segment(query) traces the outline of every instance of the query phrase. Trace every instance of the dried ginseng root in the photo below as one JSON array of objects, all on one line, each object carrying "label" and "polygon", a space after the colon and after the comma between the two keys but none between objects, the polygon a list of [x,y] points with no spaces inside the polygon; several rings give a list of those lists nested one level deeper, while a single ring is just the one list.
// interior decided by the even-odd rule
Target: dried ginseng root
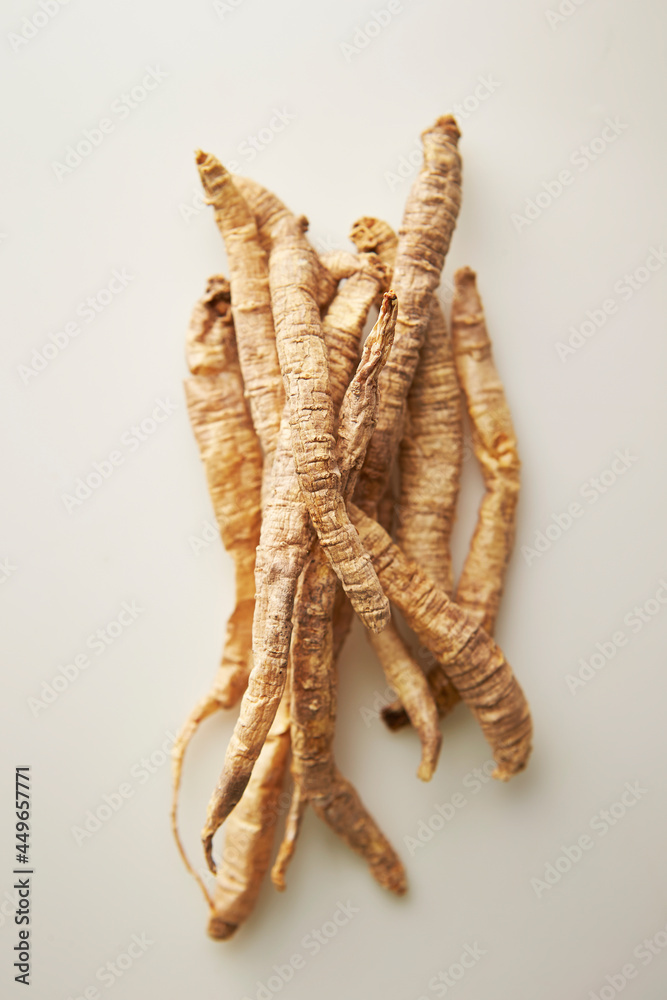
[{"label": "dried ginseng root", "polygon": [[303,225],[276,197],[245,178],[234,179],[255,217],[260,236],[269,246],[269,276],[277,349],[289,407],[293,451],[299,484],[313,524],[324,549],[362,621],[372,630],[380,631],[388,621],[389,609],[369,560],[347,515],[340,490],[340,479],[335,461],[334,408],[330,393],[327,356],[319,310],[323,277],[334,280],[304,236]]},{"label": "dried ginseng root", "polygon": [[[441,747],[442,737],[439,728],[438,709],[426,675],[414,658],[392,619],[388,627],[379,634],[366,632],[391,689],[396,692],[399,702],[417,733],[422,747],[422,755],[417,775],[420,780],[429,781],[432,777],[436,767]],[[390,536],[395,506],[391,484],[385,492],[378,508],[378,522]]]},{"label": "dried ginseng root", "polygon": [[[336,678],[333,657],[333,636],[332,613],[337,579],[317,544],[304,570],[297,599],[291,652],[292,688],[291,710],[293,797],[282,846],[272,872],[272,879],[278,888],[284,889],[286,868],[293,854],[304,809],[309,802],[316,812],[349,846],[366,860],[372,874],[382,886],[400,894],[406,889],[405,874],[401,863],[391,846],[363,805],[355,789],[339,772],[334,761],[332,748],[336,713]],[[344,494],[349,495],[354,486],[374,425],[378,402],[377,381],[392,343],[397,310],[395,295],[385,294],[379,317],[366,342],[362,359],[342,405],[339,424],[338,449]]]},{"label": "dried ginseng root", "polygon": [[[406,421],[399,448],[400,476],[400,491],[396,514],[396,539],[406,555],[417,563],[448,594],[453,592],[450,540],[459,488],[462,459],[462,425],[461,396],[451,341],[444,316],[437,298],[433,293],[430,315],[413,380],[408,394]],[[365,216],[352,226],[351,238],[359,250],[373,251],[393,270],[399,240],[386,222]]]},{"label": "dried ginseng root", "polygon": [[[477,290],[475,273],[468,267],[455,273],[455,291],[452,306],[452,334],[459,381],[464,394],[473,433],[473,449],[481,468],[486,490],[479,509],[477,523],[456,592],[456,602],[492,636],[494,630],[506,572],[514,541],[517,502],[520,484],[520,467],[515,434],[503,387],[494,364],[481,301]],[[436,665],[428,674],[441,717],[453,708],[459,699],[441,667]],[[383,717],[391,729],[408,723],[408,717],[398,704],[384,710]]]},{"label": "dried ginseng root", "polygon": [[335,459],[334,408],[330,393],[327,354],[315,294],[317,274],[302,233],[291,219],[286,218],[276,228],[270,254],[269,272],[279,360],[285,383],[290,412],[292,445],[297,475],[304,500],[323,549],[339,577],[350,600],[365,625],[375,631],[380,631],[388,622],[389,608],[368,556],[349,520],[341,492],[340,475]]},{"label": "dried ginseng root", "polygon": [[[239,717],[227,750],[221,775],[208,807],[202,840],[208,865],[213,871],[212,842],[215,832],[240,799],[276,711],[284,688],[292,624],[292,613],[298,579],[311,547],[314,534],[295,471],[288,403],[284,409],[273,466],[272,492],[265,505],[255,568],[256,593],[253,638],[254,665],[242,703]],[[384,278],[384,271],[374,264],[361,269],[345,282],[331,306],[323,326],[324,336],[341,347],[346,342],[358,345],[368,311]],[[348,358],[349,376],[335,380],[332,387],[337,395],[353,372],[351,351],[341,350],[339,360]],[[341,396],[333,397],[334,408],[340,404]]]},{"label": "dried ginseng root", "polygon": [[234,184],[231,176],[214,156],[198,151],[195,158],[208,203],[214,208],[216,223],[224,240],[229,263],[232,309],[240,364],[247,398],[254,425],[264,453],[265,467],[269,472],[276,443],[284,400],[283,382],[275,347],[275,337],[269,285],[267,256],[261,246],[255,220],[246,203]]},{"label": "dried ginseng root", "polygon": [[192,871],[181,844],[177,827],[177,806],[184,755],[188,745],[202,721],[218,710],[232,707],[243,694],[252,665],[252,627],[255,588],[254,581],[255,551],[260,537],[262,455],[244,396],[230,307],[230,289],[226,278],[215,276],[209,280],[206,293],[195,307],[187,336],[186,357],[193,376],[184,382],[189,415],[204,467],[215,514],[224,545],[234,560],[236,580],[235,608],[229,619],[221,663],[210,691],[189,716],[173,747],[173,780],[172,827],[179,850],[187,867]]},{"label": "dried ginseng root", "polygon": [[[418,563],[431,579],[450,596],[453,588],[450,547],[450,538],[458,493],[462,458],[462,427],[460,394],[450,338],[440,304],[433,292],[430,316],[413,381],[407,397],[407,413],[399,451],[400,491],[396,512],[397,540],[407,557]],[[417,775],[427,781],[432,776],[440,744],[437,707],[432,696],[424,698],[423,687],[429,684],[393,621],[381,634],[368,636],[390,684],[399,696],[398,709],[404,712],[417,730],[424,746],[433,748],[432,756],[423,760]],[[394,268],[398,239],[388,223],[365,216],[352,226],[351,238],[359,250],[374,250],[390,268]],[[397,677],[412,679],[411,687],[405,693],[396,682]]]},{"label": "dried ginseng root", "polygon": [[517,504],[520,485],[520,465],[514,428],[502,385],[494,363],[482,305],[476,286],[476,275],[469,267],[455,273],[455,294],[452,306],[452,327],[457,368],[473,430],[473,449],[481,468],[486,490],[480,506],[476,528],[457,588],[456,599],[491,634],[494,630],[507,567],[514,543]]},{"label": "dried ginseng root", "polygon": [[[354,499],[364,511],[373,516],[387,485],[403,429],[408,391],[412,382],[429,319],[433,294],[438,284],[458,215],[461,197],[461,160],[458,150],[459,130],[453,117],[448,115],[438,119],[434,126],[422,133],[424,162],[409,194],[400,231],[392,284],[400,303],[394,347],[380,383],[382,401],[377,427],[370,445]],[[337,650],[341,648],[351,624],[351,615],[340,600],[335,610]],[[386,251],[390,248],[391,234],[387,231],[375,248]],[[362,238],[361,234],[355,233],[352,238]]]},{"label": "dried ginseng root", "polygon": [[384,492],[402,433],[408,392],[413,379],[430,316],[432,295],[438,284],[459,211],[461,194],[461,161],[457,146],[460,133],[453,116],[444,116],[423,133],[424,162],[409,194],[399,235],[392,285],[400,303],[394,348],[381,379],[381,404],[377,427],[369,447],[356,495],[359,506],[372,515]]},{"label": "dried ginseng root", "polygon": [[522,690],[502,652],[475,619],[438,589],[415,564],[409,561],[380,525],[353,504],[348,504],[349,512],[372,559],[381,582],[389,598],[403,614],[408,624],[439,662],[477,720],[492,750],[497,765],[493,777],[506,781],[525,768],[531,749],[532,725],[529,708]]},{"label": "dried ginseng root", "polygon": [[286,775],[290,741],[289,716],[289,692],[286,691],[243,796],[226,826],[223,854],[218,869],[208,928],[209,935],[216,940],[227,940],[249,916],[254,908],[264,877],[269,868],[276,828],[280,812],[280,799]]}]

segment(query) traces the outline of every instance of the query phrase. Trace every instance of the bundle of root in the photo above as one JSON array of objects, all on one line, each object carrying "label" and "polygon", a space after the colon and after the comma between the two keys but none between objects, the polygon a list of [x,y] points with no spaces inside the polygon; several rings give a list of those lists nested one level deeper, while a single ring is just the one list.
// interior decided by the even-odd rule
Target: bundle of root
[{"label": "bundle of root", "polygon": [[[282,890],[308,805],[364,861],[379,884],[400,895],[407,887],[400,858],[333,757],[337,698],[336,662],[355,613],[364,625],[397,701],[383,711],[390,729],[411,724],[421,740],[418,778],[429,781],[437,765],[441,742],[439,719],[461,702],[466,703],[493,751],[496,778],[505,781],[525,768],[531,749],[532,727],[528,704],[505,656],[492,638],[515,529],[520,467],[512,421],[494,363],[474,271],[456,271],[450,332],[436,293],[461,204],[460,133],[449,114],[423,133],[424,162],[409,194],[398,235],[382,220],[365,217],[351,227],[355,251],[318,255],[306,237],[307,223],[254,181],[230,174],[212,154],[196,152],[199,175],[226,250],[230,278],[213,276],[194,310],[187,337],[186,401],[223,543],[235,562],[236,595],[218,670],[208,695],[190,712],[174,748],[173,832],[184,863],[199,882],[210,908],[209,935],[227,940],[250,915],[271,862],[288,770],[292,780],[289,808],[271,874],[275,887]],[[239,714],[207,812],[202,834],[202,851],[215,880],[214,895],[188,861],[178,833],[177,806],[185,751],[203,719],[240,702]],[[466,407],[486,488],[464,570],[455,584],[449,551],[462,463],[462,410]],[[399,609],[415,640],[401,633],[391,617],[391,604]],[[225,846],[216,862],[213,837],[225,823]],[[379,307],[377,321],[364,342],[362,336],[371,310]]]}]

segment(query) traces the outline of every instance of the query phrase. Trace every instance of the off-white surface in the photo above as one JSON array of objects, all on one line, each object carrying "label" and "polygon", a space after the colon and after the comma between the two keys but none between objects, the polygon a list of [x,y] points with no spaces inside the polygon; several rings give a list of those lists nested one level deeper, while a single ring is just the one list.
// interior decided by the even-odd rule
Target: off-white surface
[{"label": "off-white surface", "polygon": [[[11,0],[2,9],[2,180],[0,207],[3,342],[0,375],[3,491],[0,554],[13,568],[0,587],[3,641],[0,975],[3,996],[25,995],[11,968],[16,931],[8,898],[14,862],[13,768],[33,766],[32,998],[104,997],[291,998],[525,1000],[664,999],[667,949],[654,956],[640,944],[666,929],[664,788],[667,604],[638,626],[628,617],[667,580],[665,443],[666,279],[664,263],[630,296],[625,281],[667,237],[664,186],[665,15],[650,1],[582,0],[559,23],[545,15],[557,2],[408,2],[363,50],[344,49],[380,4],[240,0],[217,13],[211,3],[72,1],[15,52],[8,38],[39,6]],[[535,750],[527,773],[506,786],[487,783],[475,794],[470,772],[490,758],[481,734],[462,708],[445,725],[441,764],[430,786],[414,778],[420,749],[413,733],[391,734],[369,714],[386,687],[361,631],[355,631],[342,660],[337,756],[406,862],[411,891],[398,901],[375,886],[362,863],[309,814],[283,897],[266,886],[252,921],[226,946],[206,938],[204,902],[177,859],[168,826],[170,768],[162,751],[214,674],[232,594],[232,567],[218,540],[192,552],[212,513],[182,394],[184,330],[207,275],[226,266],[222,245],[208,210],[187,211],[198,189],[192,151],[201,145],[261,182],[310,219],[313,240],[345,248],[351,221],[375,213],[398,226],[410,180],[401,178],[423,127],[457,104],[472,108],[481,77],[493,92],[463,119],[464,199],[445,273],[468,263],[477,270],[497,359],[515,420],[524,470],[517,543],[497,632],[535,710]],[[198,831],[233,723],[232,713],[207,724],[187,761],[182,816],[188,847],[198,857]],[[19,370],[109,282],[113,269],[133,275],[127,286],[61,353],[26,383]],[[30,710],[43,688],[132,600],[142,609],[135,621],[66,688],[46,709]],[[115,127],[77,168],[58,181],[52,164],[106,116]],[[93,495],[69,514],[62,497],[115,449],[124,460]],[[455,540],[460,567],[480,496],[479,474],[469,459]],[[555,347],[609,298],[617,307],[604,326],[563,361]],[[573,694],[565,681],[620,629],[627,643]],[[574,180],[527,226],[511,218],[566,168]],[[75,829],[124,783],[130,797],[95,834],[77,844]],[[539,557],[520,551],[575,501],[582,513]],[[111,108],[151,67],[167,76],[125,119]],[[585,833],[593,846],[550,888],[534,883]],[[412,839],[458,791],[467,803],[420,848]],[[596,815],[620,799],[627,783],[639,783],[639,798],[607,832]],[[132,447],[132,427],[151,415],[159,398],[176,406],[148,439]],[[618,134],[584,171],[577,150],[601,135],[609,117]],[[629,453],[628,467],[603,494],[586,483],[610,467],[617,450]],[[147,948],[119,978],[98,971],[125,952],[134,934]],[[278,124],[276,108],[288,122],[251,162],[246,138]],[[480,956],[453,987],[441,978],[468,946]],[[342,925],[316,954],[312,934],[337,914]],[[271,977],[297,953],[304,962],[288,983]],[[343,924],[339,902],[358,910]],[[630,962],[636,976],[614,978]]]}]

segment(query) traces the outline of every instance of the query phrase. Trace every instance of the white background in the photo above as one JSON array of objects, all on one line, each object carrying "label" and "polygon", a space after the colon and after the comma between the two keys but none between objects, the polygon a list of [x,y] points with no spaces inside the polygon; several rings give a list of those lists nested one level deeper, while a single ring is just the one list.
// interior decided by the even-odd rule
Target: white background
[{"label": "white background", "polygon": [[[662,1000],[667,982],[667,949],[647,963],[634,950],[666,928],[664,752],[667,605],[637,628],[624,620],[667,579],[665,463],[666,266],[629,297],[625,281],[666,238],[664,97],[667,17],[650,1],[586,0],[560,20],[546,16],[557,2],[404,2],[389,24],[363,48],[349,49],[374,8],[371,3],[244,0],[217,13],[211,2],[69,2],[25,44],[10,41],[41,8],[13,0],[2,5],[0,265],[3,280],[0,385],[3,488],[0,554],[12,568],[0,588],[3,628],[0,978],[5,996],[24,995],[12,968],[13,783],[15,765],[32,766],[32,997],[73,999],[93,985],[114,1000],[154,996],[233,1000],[275,995],[261,986],[297,952],[306,964],[280,991],[281,997],[414,1000],[445,995],[435,982],[470,944],[485,954],[447,994],[462,1000],[613,997],[619,970],[630,961],[638,972],[621,990],[626,1000]],[[184,329],[209,274],[226,267],[222,244],[208,210],[188,212],[198,188],[192,150],[201,146],[274,190],[294,210],[310,217],[312,239],[346,248],[350,223],[372,213],[398,225],[410,181],[392,177],[417,144],[420,131],[457,104],[473,109],[463,118],[464,202],[445,272],[468,263],[477,270],[498,365],[515,420],[524,470],[517,541],[497,633],[535,711],[535,751],[527,772],[506,786],[489,783],[475,796],[463,783],[490,755],[471,717],[461,708],[446,722],[440,767],[429,786],[416,781],[419,746],[414,733],[391,734],[367,714],[386,684],[359,628],[342,655],[337,758],[406,862],[410,893],[398,900],[376,887],[365,867],[310,813],[282,895],[265,885],[254,917],[229,944],[208,940],[204,901],[180,864],[169,831],[170,765],[165,761],[144,781],[141,760],[159,752],[213,678],[232,597],[232,564],[217,540],[195,555],[191,541],[214,519],[182,396]],[[234,722],[232,712],[205,725],[188,759],[181,821],[189,850],[196,856],[202,818]],[[35,714],[30,702],[86,645],[87,636],[115,618],[123,601],[136,601],[142,613],[54,702]],[[133,275],[128,286],[41,371],[26,379],[20,370],[105,286],[115,268]],[[89,499],[68,513],[62,496],[118,447],[125,461]],[[462,563],[482,487],[471,459],[456,528],[455,557]],[[77,844],[72,831],[125,781],[134,793],[94,835]],[[53,165],[105,116],[115,130],[61,180]],[[574,694],[565,680],[619,629],[628,642]],[[456,791],[465,791],[466,807],[411,855],[407,842]],[[173,414],[135,452],[120,444],[124,434],[153,411],[157,397],[176,404]],[[619,308],[564,361],[555,347],[610,297]],[[585,832],[595,846],[548,890],[532,884]],[[122,977],[106,987],[95,974],[125,951],[134,933],[153,943]],[[115,100],[141,82],[149,66],[167,76],[126,119],[110,111]],[[340,900],[359,910],[315,956],[302,939],[332,917]],[[627,781],[647,791],[604,836],[590,822],[619,798]],[[574,501],[584,513],[538,557],[522,551]],[[609,467],[618,448],[634,457],[627,471],[593,504],[580,491]],[[528,226],[513,218],[566,168],[574,179]],[[268,126],[277,108],[295,117],[251,162],[242,143]],[[583,171],[577,150],[601,135],[607,117],[621,122],[620,135]],[[474,107],[480,76],[494,81],[492,95]]]}]

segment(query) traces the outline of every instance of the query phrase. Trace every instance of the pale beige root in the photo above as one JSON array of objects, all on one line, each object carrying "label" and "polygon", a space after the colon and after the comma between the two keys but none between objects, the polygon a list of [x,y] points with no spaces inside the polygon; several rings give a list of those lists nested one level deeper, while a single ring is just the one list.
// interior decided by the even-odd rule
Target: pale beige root
[{"label": "pale beige root", "polygon": [[387,622],[389,610],[370,563],[347,516],[340,492],[340,483],[334,457],[334,410],[329,391],[327,361],[318,306],[333,295],[338,282],[322,264],[305,237],[303,220],[297,218],[273,195],[247,178],[235,177],[234,181],[253,213],[261,239],[269,250],[269,277],[278,355],[291,415],[292,443],[300,487],[317,534],[359,616],[370,629],[380,630]]},{"label": "pale beige root", "polygon": [[453,593],[453,579],[450,542],[460,484],[463,450],[461,395],[454,362],[452,346],[444,315],[438,303],[434,302],[419,361],[408,397],[406,422],[399,449],[400,477],[401,484],[397,508],[396,540],[407,556],[418,564],[430,578],[449,594]]},{"label": "pale beige root", "polygon": [[[314,534],[296,474],[292,447],[291,416],[287,402],[283,414],[273,466],[273,491],[265,506],[256,558],[255,576],[256,592],[253,628],[253,647],[254,665],[242,703],[239,717],[227,750],[221,776],[210,800],[201,837],[208,865],[213,871],[212,842],[216,831],[240,799],[274,716],[284,688],[292,624],[292,615],[297,582],[313,540]],[[348,336],[358,344],[368,309],[376,294],[381,274],[372,268],[353,275],[341,288],[337,296],[348,303],[348,309],[340,311],[335,329],[337,338],[348,330]],[[365,287],[365,295],[360,297],[358,285]],[[350,377],[355,366],[348,359]],[[325,323],[325,333],[334,328]],[[332,398],[333,406],[341,401],[337,398]]]},{"label": "pale beige root", "polygon": [[486,490],[479,509],[478,520],[456,592],[456,600],[474,615],[487,632],[493,633],[515,536],[516,512],[520,483],[520,465],[514,428],[503,388],[494,363],[482,305],[477,289],[475,272],[464,267],[455,274],[455,293],[452,306],[452,328],[457,368],[473,430],[473,450],[481,468]]},{"label": "pale beige root", "polygon": [[[477,523],[456,592],[456,602],[489,633],[493,635],[507,567],[514,542],[517,503],[520,484],[520,464],[511,416],[503,388],[494,364],[481,301],[477,291],[475,274],[470,268],[463,268],[455,273],[455,291],[452,306],[452,332],[458,377],[464,395],[473,433],[473,449],[481,468],[486,490],[479,510]],[[442,716],[452,709],[459,699],[442,668],[436,664],[429,673],[429,682]],[[390,728],[398,728],[409,721],[399,706],[392,705],[383,711],[383,716]]]},{"label": "pale beige root", "polygon": [[400,303],[395,342],[391,357],[383,373],[380,386],[382,401],[377,427],[369,448],[356,495],[359,505],[369,513],[373,514],[385,489],[402,432],[407,396],[414,374],[429,318],[432,294],[437,287],[460,207],[461,187],[461,162],[457,147],[460,132],[452,116],[444,116],[423,133],[424,162],[409,194],[400,231],[392,284]]},{"label": "pale beige root", "polygon": [[188,746],[202,721],[218,710],[231,707],[243,696],[252,664],[252,623],[254,607],[254,583],[255,551],[260,535],[262,455],[244,396],[231,313],[229,283],[221,275],[210,278],[206,292],[195,307],[186,339],[186,357],[193,376],[184,382],[189,415],[205,469],[209,490],[223,543],[234,560],[236,581],[235,607],[228,620],[222,658],[211,689],[190,714],[177,738],[172,751],[173,787],[171,818],[174,837],[184,863],[209,899],[205,886],[188,861],[179,835],[177,812],[184,757]]},{"label": "pale beige root", "polygon": [[251,633],[254,598],[254,573],[255,551],[259,539],[261,518],[262,455],[244,396],[230,307],[229,286],[225,278],[217,276],[209,280],[207,291],[195,308],[188,333],[186,353],[193,376],[185,381],[185,393],[189,415],[204,467],[215,514],[224,546],[234,560],[236,580],[235,608],[229,620],[222,659],[212,692],[223,707],[230,707],[236,703],[244,690],[251,664]]},{"label": "pale beige root", "polygon": [[437,588],[416,565],[408,560],[379,524],[352,504],[348,504],[350,514],[371,557],[379,577],[391,601],[400,609],[409,625],[438,660],[477,720],[492,749],[497,766],[493,777],[506,781],[525,767],[531,750],[532,722],[525,696],[501,650],[475,620]]},{"label": "pale beige root", "polygon": [[187,855],[181,839],[178,824],[178,806],[184,758],[187,749],[202,722],[213,714],[221,709],[220,700],[212,693],[208,693],[193,709],[179,733],[172,749],[172,788],[171,821],[172,833],[179,853],[186,869],[196,880],[209,906],[212,907],[212,899],[203,880],[193,867]]},{"label": "pale beige root", "polygon": [[[350,784],[336,768],[332,751],[336,706],[336,680],[333,659],[333,637],[332,614],[337,579],[317,544],[304,570],[295,607],[294,631],[291,651],[292,689],[291,713],[293,794],[293,802],[284,839],[271,875],[277,888],[284,889],[286,869],[293,854],[305,804],[310,802],[318,815],[356,852],[361,855],[380,884],[394,892],[405,892],[405,876],[401,862]],[[357,372],[345,396],[339,420],[338,452],[345,496],[352,490],[373,429],[378,402],[377,381],[391,345],[397,310],[395,296],[385,294],[378,321],[367,340]]]},{"label": "pale beige root", "polygon": [[292,791],[291,800],[286,822],[282,841],[275,861],[271,871],[271,879],[276,889],[281,892],[286,889],[286,872],[294,853],[300,832],[302,821],[308,801],[302,794],[299,786],[295,784]]},{"label": "pale beige root", "polygon": [[276,443],[284,400],[284,388],[275,346],[275,337],[269,285],[267,256],[260,243],[255,219],[228,172],[214,156],[197,150],[196,161],[207,201],[214,209],[216,223],[224,240],[229,264],[232,308],[239,357],[246,397],[263,452],[266,467],[270,467]]},{"label": "pale beige root", "polygon": [[[421,780],[427,781],[431,779],[436,768],[442,741],[437,707],[425,674],[405,643],[392,617],[386,629],[380,634],[366,633],[379,661],[388,684],[398,695],[400,705],[419,736],[422,748],[422,753],[417,775]],[[378,522],[390,536],[394,512],[394,498],[390,481],[378,508]]]},{"label": "pale beige root", "polygon": [[[454,592],[450,542],[459,490],[463,453],[461,397],[451,342],[443,313],[434,296],[434,303],[415,375],[408,395],[406,421],[399,449],[400,491],[396,512],[396,540],[406,556],[415,562],[449,596]],[[423,649],[421,658],[441,717],[447,714],[460,700],[455,688]],[[409,712],[401,714],[401,705],[396,703],[383,709],[383,718],[391,728],[400,728],[400,720],[409,721]],[[432,676],[432,671],[438,671],[439,677]]]},{"label": "pale beige root", "polygon": [[241,798],[274,718],[285,686],[287,659],[292,629],[291,617],[298,578],[311,546],[314,534],[296,480],[291,442],[290,419],[286,404],[273,463],[272,492],[266,501],[255,565],[255,608],[252,646],[254,663],[241,704],[240,713],[227,749],[221,775],[208,805],[206,821],[202,833],[202,843],[209,868],[215,872],[212,854],[212,841],[216,831]]},{"label": "pale beige root", "polygon": [[[429,319],[413,380],[407,398],[407,412],[399,450],[400,490],[396,512],[396,540],[407,556],[415,561],[448,595],[453,592],[450,540],[458,495],[462,462],[462,418],[461,395],[449,332],[438,298],[433,293]],[[398,241],[389,224],[371,217],[363,217],[352,226],[351,238],[359,250],[374,250],[388,267],[394,268]]]},{"label": "pale beige root", "polygon": [[335,460],[334,409],[330,393],[327,355],[315,293],[317,285],[316,258],[293,219],[284,218],[274,231],[269,260],[269,276],[279,358],[289,406],[295,466],[303,498],[323,549],[337,574],[358,615],[367,627],[379,632],[388,620],[389,608],[368,556],[349,520],[341,492],[340,473]]},{"label": "pale beige root", "polygon": [[417,775],[420,780],[430,781],[436,768],[442,741],[439,725],[438,709],[426,676],[413,656],[392,620],[382,633],[376,634],[368,633],[368,637],[379,661],[388,684],[398,696],[400,703],[420,738],[422,753]]},{"label": "pale beige root", "polygon": [[243,796],[226,826],[222,859],[218,869],[208,931],[209,935],[216,940],[227,940],[249,916],[254,908],[264,877],[269,868],[277,823],[280,815],[280,798],[286,775],[290,741],[289,720],[289,692],[286,691]]},{"label": "pale beige root", "polygon": [[[397,541],[407,556],[412,559],[441,587],[450,595],[453,587],[450,544],[462,462],[462,429],[460,395],[451,343],[442,309],[433,292],[430,302],[430,316],[415,373],[407,398],[407,412],[399,450],[400,480],[399,501],[395,508]],[[422,666],[416,661],[392,620],[382,634],[368,636],[390,685],[398,694],[397,702],[384,711],[402,714],[419,733],[424,751],[418,775],[423,781],[431,778],[436,765],[441,743],[438,725],[438,709]],[[372,217],[364,217],[352,225],[351,238],[359,250],[376,252],[389,268],[394,269],[398,239],[388,223]],[[379,517],[380,522],[391,535],[391,527]]]}]

